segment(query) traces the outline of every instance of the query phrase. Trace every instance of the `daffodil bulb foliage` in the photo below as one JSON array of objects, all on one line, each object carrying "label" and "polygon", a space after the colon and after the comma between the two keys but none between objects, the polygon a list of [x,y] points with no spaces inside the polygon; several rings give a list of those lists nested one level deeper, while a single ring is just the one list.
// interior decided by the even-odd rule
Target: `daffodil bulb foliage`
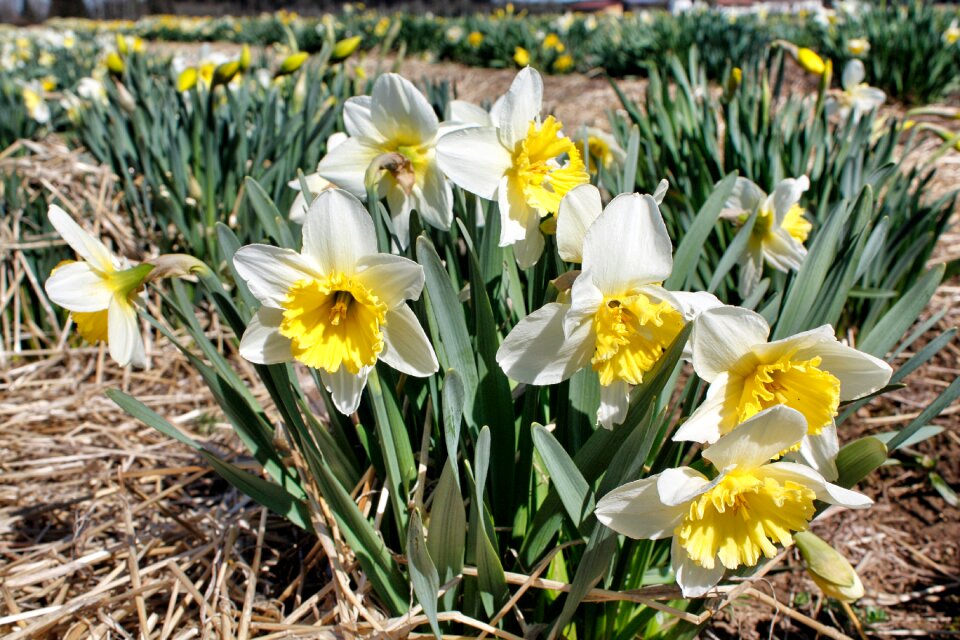
[{"label": "daffodil bulb foliage", "polygon": [[841,79],[843,89],[830,104],[831,110],[837,110],[841,118],[845,119],[850,117],[857,121],[866,113],[874,110],[883,105],[886,99],[886,95],[882,90],[870,86],[864,82],[866,75],[864,64],[860,60],[852,59],[845,65]]},{"label": "daffodil bulb foliage", "polygon": [[492,126],[469,127],[446,133],[437,144],[438,162],[445,173],[455,184],[481,198],[498,202],[501,219],[500,247],[512,246],[518,264],[524,268],[535,265],[546,245],[540,229],[541,218],[557,213],[562,199],[572,188],[590,181],[582,156],[573,141],[562,133],[562,125],[553,115],[541,120],[543,85],[539,73],[531,68],[524,68],[517,75],[508,91],[491,112]]},{"label": "daffodil bulb foliage", "polygon": [[448,229],[452,222],[452,190],[437,163],[435,146],[441,129],[438,119],[430,103],[412,83],[396,74],[386,74],[377,78],[370,96],[351,97],[344,105],[343,118],[349,138],[328,152],[318,165],[317,174],[362,199],[366,199],[368,186],[374,187],[378,196],[387,200],[397,240],[404,249],[409,242],[409,220],[412,210],[416,210],[426,223],[440,229]]},{"label": "daffodil bulb foliage", "polygon": [[[598,374],[601,387],[601,401],[597,421],[607,429],[622,422],[626,414],[630,387],[639,384],[697,311],[721,304],[709,293],[669,292],[660,285],[672,271],[672,246],[655,199],[651,195],[623,194],[614,199],[590,225],[583,239],[581,271],[570,289],[568,301],[550,303],[521,320],[505,339],[497,353],[497,361],[508,376],[517,381],[539,385],[556,384],[588,366]],[[577,193],[590,199],[589,189]]]},{"label": "daffodil bulb foliage", "polygon": [[312,201],[304,220],[302,252],[259,244],[244,246],[235,253],[234,266],[262,305],[242,336],[239,353],[254,363],[269,364],[296,361],[318,370],[339,411],[349,415],[356,411],[371,368],[380,360],[403,373],[426,378],[439,369],[435,353],[414,314],[405,301],[419,299],[424,283],[423,267],[404,257],[378,253],[373,220],[358,199],[342,189],[327,189]]},{"label": "daffodil bulb foliage", "polygon": [[806,530],[816,511],[816,500],[858,509],[867,507],[873,502],[866,496],[830,483],[814,470],[804,465],[784,461],[772,462],[783,450],[795,446],[806,433],[807,425],[802,414],[786,406],[776,406],[757,414],[739,428],[703,451],[703,457],[713,465],[716,475],[711,478],[689,467],[672,468],[644,479],[629,483],[610,492],[597,503],[595,513],[600,522],[623,535],[639,539],[660,539],[672,537],[671,560],[677,581],[685,597],[702,597],[719,583],[726,570],[755,566],[762,557],[774,557],[778,545],[791,545],[793,533]]},{"label": "daffodil bulb foliage", "polygon": [[45,290],[51,301],[69,311],[80,335],[89,343],[106,342],[112,359],[122,366],[132,365],[142,367],[146,365],[145,351],[136,309],[138,297],[153,267],[149,264],[132,265],[124,258],[113,255],[100,240],[87,233],[60,206],[52,205],[47,216],[59,234],[81,259],[62,263],[56,267],[45,284]]},{"label": "daffodil bulb foliage", "polygon": [[785,272],[799,269],[807,253],[804,244],[813,226],[804,216],[804,210],[799,203],[801,196],[809,187],[809,180],[806,176],[782,180],[769,195],[749,179],[738,177],[732,193],[721,212],[722,217],[743,223],[755,212],[757,217],[740,264],[740,294],[747,297],[761,280],[764,262],[776,270]]},{"label": "daffodil bulb foliage", "polygon": [[839,449],[834,421],[840,403],[862,397],[883,388],[890,380],[892,369],[886,362],[842,344],[835,337],[833,328],[827,325],[780,340],[768,342],[770,327],[760,314],[739,307],[725,306],[706,310],[696,318],[691,335],[692,362],[696,373],[710,385],[704,402],[677,431],[673,439],[711,443],[742,428],[741,424],[768,408],[784,404],[804,416],[806,431],[796,451],[803,461],[829,479],[838,477],[834,459]]}]

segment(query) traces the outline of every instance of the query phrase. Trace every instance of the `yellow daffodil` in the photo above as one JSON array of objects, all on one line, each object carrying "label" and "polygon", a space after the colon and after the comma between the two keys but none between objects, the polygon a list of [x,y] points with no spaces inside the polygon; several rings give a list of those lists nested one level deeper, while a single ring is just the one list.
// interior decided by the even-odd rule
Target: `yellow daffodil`
[{"label": "yellow daffodil", "polygon": [[45,290],[51,301],[68,310],[82,337],[90,343],[107,342],[111,357],[121,366],[145,366],[145,353],[135,305],[137,297],[153,267],[148,264],[132,266],[124,259],[116,257],[97,239],[89,235],[60,207],[52,204],[48,213],[49,220],[60,235],[82,260],[59,265],[45,283]]},{"label": "yellow daffodil", "polygon": [[521,67],[526,67],[530,62],[530,55],[528,51],[523,47],[517,46],[514,51],[513,59],[516,64]]},{"label": "yellow daffodil", "polygon": [[826,65],[822,58],[813,50],[805,47],[802,47],[797,50],[797,61],[802,68],[809,73],[818,76],[822,76],[826,70]]},{"label": "yellow daffodil", "polygon": [[842,344],[836,340],[833,328],[828,325],[773,342],[767,342],[770,328],[765,319],[757,313],[737,307],[725,306],[704,311],[695,322],[691,339],[691,350],[694,369],[701,378],[710,384],[705,401],[678,430],[673,439],[712,443],[754,415],[772,406],[783,404],[801,412],[808,428],[798,451],[803,460],[830,480],[838,477],[834,461],[839,447],[834,420],[841,402],[857,399],[883,388],[889,381],[893,370],[886,362]]},{"label": "yellow daffodil", "polygon": [[572,69],[575,63],[573,57],[569,54],[563,54],[556,59],[552,65],[554,70],[559,73],[564,73]]},{"label": "yellow daffodil", "polygon": [[740,268],[740,291],[743,296],[749,295],[760,281],[764,262],[780,271],[798,270],[807,252],[804,244],[813,225],[804,218],[804,209],[798,204],[802,195],[809,187],[809,180],[805,175],[797,179],[786,179],[781,181],[772,194],[768,195],[753,182],[745,178],[738,178],[732,194],[725,204],[721,216],[743,223],[755,211],[757,216]]},{"label": "yellow daffodil", "polygon": [[686,598],[704,596],[719,583],[726,570],[755,566],[762,557],[774,557],[778,545],[791,545],[794,532],[806,530],[815,513],[815,500],[855,508],[867,508],[872,502],[867,496],[832,484],[811,468],[790,462],[771,462],[782,451],[796,445],[807,431],[803,415],[786,406],[777,406],[757,414],[736,431],[725,436],[702,452],[718,473],[711,479],[691,467],[678,467],[622,486],[605,495],[597,504],[595,512],[599,521],[621,534],[638,539],[660,539],[672,537],[671,559],[677,582]]},{"label": "yellow daffodil", "polygon": [[380,360],[403,373],[424,378],[437,371],[438,365],[432,346],[406,301],[419,298],[424,282],[423,267],[406,258],[378,253],[373,219],[357,199],[345,191],[334,189],[321,192],[310,206],[304,222],[302,252],[256,244],[238,249],[233,260],[237,271],[263,305],[247,327],[240,344],[240,355],[254,363],[269,364],[296,361],[317,369],[338,410],[347,415],[356,411],[371,368]]},{"label": "yellow daffodil", "polygon": [[467,42],[471,47],[476,48],[482,44],[484,37],[482,33],[478,31],[472,31],[467,37]]},{"label": "yellow daffodil", "polygon": [[[599,375],[600,405],[597,416],[599,424],[609,429],[622,422],[626,414],[630,387],[640,383],[692,317],[701,310],[721,304],[709,293],[668,292],[660,285],[672,271],[672,246],[655,198],[649,195],[623,194],[614,199],[588,227],[582,241],[582,270],[572,285],[568,302],[552,302],[522,319],[507,336],[497,353],[497,362],[511,379],[535,385],[556,384],[588,366]],[[558,244],[576,245],[577,223],[570,223],[570,242],[560,237],[565,215],[586,224],[591,215],[588,211],[574,216],[575,205],[560,213],[558,224]],[[584,203],[588,209],[599,205],[599,191],[583,188],[570,192],[564,199]]]},{"label": "yellow daffodil", "polygon": [[349,191],[359,198],[366,198],[368,177],[375,182],[379,196],[387,199],[397,239],[403,248],[408,244],[410,211],[416,210],[425,221],[436,228],[447,229],[452,222],[452,191],[437,162],[436,145],[441,131],[439,121],[429,102],[413,84],[396,74],[383,74],[375,82],[371,95],[351,98],[344,104],[344,121],[349,138],[328,152],[318,166],[317,173],[327,180]]},{"label": "yellow daffodil", "polygon": [[485,199],[498,201],[501,220],[500,246],[513,246],[516,259],[521,267],[526,268],[536,263],[543,251],[544,240],[540,230],[541,219],[558,211],[561,199],[570,189],[589,181],[584,162],[573,141],[562,133],[562,124],[552,116],[540,120],[543,89],[541,77],[534,69],[526,68],[519,72],[506,95],[497,103],[491,113],[492,126],[471,127],[448,133],[437,143],[437,157],[441,169],[457,185]]}]

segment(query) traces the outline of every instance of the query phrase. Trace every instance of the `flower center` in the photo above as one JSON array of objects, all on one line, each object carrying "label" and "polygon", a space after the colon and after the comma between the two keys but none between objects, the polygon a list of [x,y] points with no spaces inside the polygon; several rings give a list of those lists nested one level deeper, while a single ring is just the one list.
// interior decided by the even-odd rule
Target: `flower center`
[{"label": "flower center", "polygon": [[644,374],[652,368],[662,354],[684,327],[684,320],[679,312],[666,302],[653,302],[643,293],[605,298],[594,317],[594,328],[596,335],[595,353],[591,361],[594,371],[598,372],[601,384],[607,386],[618,380],[635,385],[641,382]]},{"label": "flower center", "polygon": [[385,323],[386,307],[377,296],[357,281],[341,274],[333,274],[324,279],[299,280],[290,287],[283,302],[283,319],[280,326],[280,333],[291,340],[291,348],[294,358],[313,368],[323,369],[331,373],[337,372],[342,364],[354,376],[361,368],[374,365],[384,345],[380,326]]},{"label": "flower center", "polygon": [[725,403],[724,413],[735,418],[735,424],[729,424],[725,432],[763,410],[782,403],[803,414],[807,422],[809,435],[820,434],[825,426],[829,426],[836,414],[839,404],[840,382],[835,376],[818,368],[821,362],[820,356],[806,361],[792,360],[790,355],[785,355],[775,362],[767,364],[760,364],[749,374],[740,379],[731,379]]},{"label": "flower center", "polygon": [[[803,217],[804,209],[795,203],[788,211],[780,225],[797,241],[801,243],[805,242],[813,225]],[[760,208],[752,233],[754,237],[763,240],[768,238],[772,233],[775,220],[775,214],[771,208]]]},{"label": "flower center", "polygon": [[741,472],[733,471],[723,478],[720,483],[691,503],[688,513],[674,531],[681,545],[698,565],[707,569],[714,568],[717,557],[727,569],[734,569],[742,565],[755,566],[761,554],[772,558],[776,552],[775,542],[785,545],[792,543],[792,532],[805,530],[814,514],[815,493],[807,487],[791,481],[780,482],[770,477],[763,477],[759,469]]},{"label": "flower center", "polygon": [[[581,154],[569,137],[561,135],[562,124],[550,115],[541,125],[531,120],[526,138],[518,143],[513,153],[513,163],[509,173],[513,179],[518,180],[529,205],[544,215],[557,212],[562,198],[570,190],[589,181]],[[566,164],[561,164],[562,156],[566,156]]]}]

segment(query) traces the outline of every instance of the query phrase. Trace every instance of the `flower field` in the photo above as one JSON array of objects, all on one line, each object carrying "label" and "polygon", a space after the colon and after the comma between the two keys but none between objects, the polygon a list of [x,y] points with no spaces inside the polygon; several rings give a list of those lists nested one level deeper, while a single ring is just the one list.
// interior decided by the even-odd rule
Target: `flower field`
[{"label": "flower field", "polygon": [[445,18],[348,6],[336,15],[305,17],[288,12],[231,18],[148,17],[134,23],[56,20],[40,27],[0,29],[0,191],[2,375],[0,461],[0,631],[8,638],[494,637],[524,638],[858,637],[955,629],[958,594],[958,483],[955,219],[960,171],[960,30],[957,11],[918,3],[779,14],[764,8],[659,13],[531,15],[510,5],[491,13]]}]

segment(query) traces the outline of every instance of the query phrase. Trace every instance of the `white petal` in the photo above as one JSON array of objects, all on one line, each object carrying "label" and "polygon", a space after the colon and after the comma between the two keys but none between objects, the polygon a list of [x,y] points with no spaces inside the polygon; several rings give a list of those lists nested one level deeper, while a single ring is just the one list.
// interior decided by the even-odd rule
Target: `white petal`
[{"label": "white petal", "polygon": [[671,560],[677,582],[685,598],[697,598],[705,595],[721,581],[725,572],[725,568],[719,560],[715,560],[713,569],[705,569],[692,560],[687,553],[680,545],[676,537],[674,538],[671,550]]},{"label": "white petal", "polygon": [[414,190],[416,197],[414,205],[420,215],[427,223],[436,228],[445,230],[450,228],[453,218],[453,200],[451,187],[434,159],[426,166],[422,186],[418,185]]},{"label": "white petal", "polygon": [[735,182],[732,192],[724,204],[721,213],[722,216],[728,218],[737,218],[745,213],[748,214],[752,213],[766,197],[766,193],[757,185],[753,182],[746,178],[738,177]]},{"label": "white petal", "polygon": [[135,360],[140,360],[134,364],[142,367],[144,363],[144,349],[136,310],[130,303],[113,297],[108,308],[108,344],[111,357],[122,367],[133,364]]},{"label": "white petal", "polygon": [[445,135],[438,141],[436,148],[437,161],[444,174],[458,186],[482,198],[489,200],[496,200],[498,187],[502,178],[512,164],[512,155],[500,142],[495,128],[489,127],[473,127],[452,132]]},{"label": "white petal", "polygon": [[886,100],[886,94],[881,90],[873,87],[865,86],[861,86],[853,89],[853,98],[855,107],[860,111],[865,112],[872,110],[882,105]]},{"label": "white petal", "polygon": [[[671,303],[684,317],[687,322],[693,321],[702,313],[707,310],[723,306],[723,303],[713,294],[705,291],[691,292],[680,291],[668,292],[659,287],[656,287],[668,295],[661,294],[660,297]],[[653,287],[641,287],[641,291],[649,290]]]},{"label": "white petal", "polygon": [[353,275],[359,259],[377,253],[376,235],[372,218],[360,201],[349,193],[339,189],[330,189],[317,196],[308,210],[303,229],[303,254],[316,262],[325,274],[336,272]]},{"label": "white petal", "polygon": [[398,371],[417,377],[426,377],[438,371],[438,363],[432,346],[415,315],[407,305],[402,304],[386,314],[386,322],[381,327],[384,339],[384,348],[378,357]]},{"label": "white petal", "polygon": [[93,237],[80,227],[63,209],[56,205],[51,205],[48,212],[48,218],[59,234],[77,254],[94,268],[106,274],[120,267],[119,262],[99,239]]},{"label": "white petal", "polygon": [[390,309],[397,307],[407,300],[415,300],[419,298],[424,284],[424,271],[420,265],[410,259],[389,254],[374,254],[363,258],[358,263],[355,278],[375,294]]},{"label": "white petal", "polygon": [[583,251],[583,267],[600,290],[609,295],[616,295],[645,284],[664,281],[672,271],[672,245],[657,205],[651,195],[623,194],[613,200],[587,231]]},{"label": "white petal", "polygon": [[622,423],[626,417],[629,406],[629,396],[630,386],[625,382],[616,379],[611,385],[600,386],[600,405],[597,412],[597,423],[607,429],[613,429],[615,425]]},{"label": "white petal", "polygon": [[576,187],[568,192],[560,202],[557,218],[557,227],[556,236],[558,252],[561,258],[568,262],[581,263],[584,239],[588,228],[600,215],[603,209],[600,192],[596,187],[590,184],[584,184]]},{"label": "white petal", "polygon": [[526,238],[528,233],[528,228],[534,223],[539,224],[540,216],[533,208],[528,205],[521,187],[516,180],[511,180],[509,176],[503,176],[498,187],[497,196],[501,219],[501,230],[499,242],[499,247],[509,246]]},{"label": "white petal", "polygon": [[596,518],[606,526],[620,534],[636,539],[660,539],[671,535],[686,513],[686,506],[669,507],[661,503],[657,489],[659,474],[643,479],[628,483],[611,491],[598,501],[595,510]]},{"label": "white petal", "polygon": [[410,218],[413,206],[413,194],[408,195],[392,176],[386,175],[380,183],[380,190],[381,194],[385,193],[394,233],[401,250],[405,250],[409,244],[409,236]]},{"label": "white petal", "polygon": [[528,269],[536,264],[543,252],[545,245],[545,240],[539,226],[540,220],[539,216],[534,213],[526,218],[527,224],[525,237],[517,241],[513,245],[513,252],[518,265],[522,269]]},{"label": "white petal", "polygon": [[797,455],[809,466],[814,469],[827,480],[832,481],[840,477],[836,464],[836,458],[839,452],[839,444],[836,426],[832,424],[822,430],[820,434],[814,436],[808,435],[803,438],[800,449]]},{"label": "white petal", "polygon": [[652,195],[654,199],[658,205],[662,204],[664,198],[669,188],[669,182],[665,179],[661,179]]},{"label": "white petal", "polygon": [[603,300],[603,293],[594,285],[592,281],[581,274],[576,279],[571,289],[571,299],[564,323],[564,330],[567,335],[571,335],[579,327],[583,324],[588,324],[592,326],[593,318]]},{"label": "white petal", "polygon": [[568,305],[557,303],[550,303],[528,315],[519,322],[508,335],[499,348],[496,357],[499,364],[509,378],[530,384],[541,385],[555,384],[567,379],[577,371],[588,365],[594,348],[590,323],[583,323],[569,338],[564,334],[563,321]]},{"label": "white petal", "polygon": [[513,149],[518,142],[526,138],[530,122],[539,118],[542,106],[543,86],[542,80],[538,72],[530,67],[526,67],[519,72],[513,81],[510,88],[503,98],[503,102],[498,111],[499,118],[496,122],[501,140],[508,149]]},{"label": "white petal", "polygon": [[850,91],[855,88],[863,82],[866,76],[865,69],[863,64],[859,59],[854,59],[847,62],[842,73],[842,86],[845,90]]},{"label": "white petal", "polygon": [[282,310],[262,306],[250,320],[240,342],[240,353],[243,358],[254,363],[267,365],[288,362],[293,360],[291,349],[291,340],[279,334],[279,327],[283,318]]},{"label": "white petal", "polygon": [[302,224],[305,218],[308,207],[304,193],[299,191],[292,204],[288,216],[291,221],[300,224]]},{"label": "white petal", "polygon": [[762,316],[750,310],[732,306],[722,306],[702,312],[694,322],[691,336],[693,365],[697,373],[702,379],[711,382],[721,373],[732,370],[740,359],[751,352],[754,345],[766,343],[770,329],[768,324]]},{"label": "white petal", "polygon": [[388,73],[380,76],[375,82],[372,93],[371,115],[374,124],[386,139],[401,144],[411,145],[432,142],[436,137],[439,121],[431,105],[419,90],[409,81],[395,73]]},{"label": "white petal", "polygon": [[816,349],[819,349],[821,344],[826,343],[836,342],[833,328],[829,325],[821,325],[821,326],[772,342],[755,346],[753,350],[763,362],[771,362],[780,358],[787,354],[803,353],[809,358],[815,357],[816,353],[809,353]]},{"label": "white petal", "polygon": [[[343,113],[344,123],[346,131],[349,136],[366,139],[366,141],[377,144],[385,141],[383,134],[379,131],[373,121],[371,113],[372,100],[370,96],[357,96],[347,100],[344,104]],[[327,150],[328,154],[333,149],[328,140]]]},{"label": "white petal", "polygon": [[349,139],[348,133],[338,131],[331,134],[326,141],[326,148],[327,152],[330,152],[341,144]]},{"label": "white petal", "polygon": [[[837,377],[841,381],[840,401],[849,401],[875,392],[888,384],[892,373],[891,366],[882,360],[842,344],[833,337],[832,327],[824,326],[824,333],[820,334],[821,340],[797,351],[796,359],[810,359],[818,356],[822,358],[819,368]],[[825,334],[829,331],[829,337]]]},{"label": "white petal", "polygon": [[725,398],[727,390],[728,374],[724,372],[717,375],[708,389],[706,397],[702,403],[678,429],[672,439],[676,441],[691,441],[703,443],[714,443],[721,437],[721,426],[724,421],[724,412]]},{"label": "white petal", "polygon": [[714,486],[722,479],[723,474],[711,481],[699,472],[689,467],[679,467],[668,469],[661,473],[658,482],[658,495],[661,502],[665,505],[676,507],[683,507]]},{"label": "white petal", "polygon": [[762,247],[763,257],[770,266],[781,271],[799,270],[807,253],[806,248],[789,234],[786,230],[781,227],[775,229],[764,241]]},{"label": "white petal", "polygon": [[319,164],[317,170],[318,174],[334,184],[349,191],[361,199],[366,197],[365,175],[369,166],[376,157],[382,154],[384,150],[359,138],[350,138],[326,154]]},{"label": "white petal", "polygon": [[70,311],[85,312],[101,311],[107,309],[113,296],[113,292],[105,279],[86,262],[73,262],[57,267],[45,284],[45,291],[52,302]]},{"label": "white petal", "polygon": [[775,226],[779,227],[782,223],[787,213],[793,205],[798,203],[802,195],[810,186],[809,179],[805,175],[795,179],[785,179],[780,182],[772,195],[773,207],[776,215],[775,220]]},{"label": "white petal", "polygon": [[480,106],[463,100],[453,100],[448,103],[449,120],[454,122],[479,126],[489,127],[494,125],[490,115],[487,111]]},{"label": "white petal", "polygon": [[772,458],[799,442],[807,432],[807,425],[803,414],[784,405],[777,405],[759,413],[744,422],[702,452],[703,457],[708,460],[719,470],[735,466],[744,469],[754,469],[769,462]]},{"label": "white petal", "polygon": [[817,499],[832,504],[836,504],[850,508],[866,508],[873,504],[873,500],[858,492],[843,488],[828,482],[816,471],[804,465],[790,462],[776,462],[765,466],[762,470],[763,475],[776,479],[782,483],[788,480],[806,486],[815,491]]},{"label": "white petal", "polygon": [[332,374],[323,369],[318,370],[320,377],[327,390],[330,394],[337,409],[345,415],[350,415],[357,411],[361,400],[362,392],[365,387],[369,373],[371,367],[363,367],[357,375],[352,375],[342,365],[337,372]]},{"label": "white petal", "polygon": [[235,253],[233,263],[238,273],[246,282],[251,291],[263,304],[275,308],[282,308],[282,304],[292,284],[300,280],[307,280],[319,277],[317,272],[304,256],[290,249],[274,247],[269,245],[255,244],[242,247]]},{"label": "white petal", "polygon": [[742,258],[740,263],[739,280],[739,290],[741,297],[745,298],[750,295],[756,286],[760,283],[763,269],[763,253],[760,246],[748,247]]}]

